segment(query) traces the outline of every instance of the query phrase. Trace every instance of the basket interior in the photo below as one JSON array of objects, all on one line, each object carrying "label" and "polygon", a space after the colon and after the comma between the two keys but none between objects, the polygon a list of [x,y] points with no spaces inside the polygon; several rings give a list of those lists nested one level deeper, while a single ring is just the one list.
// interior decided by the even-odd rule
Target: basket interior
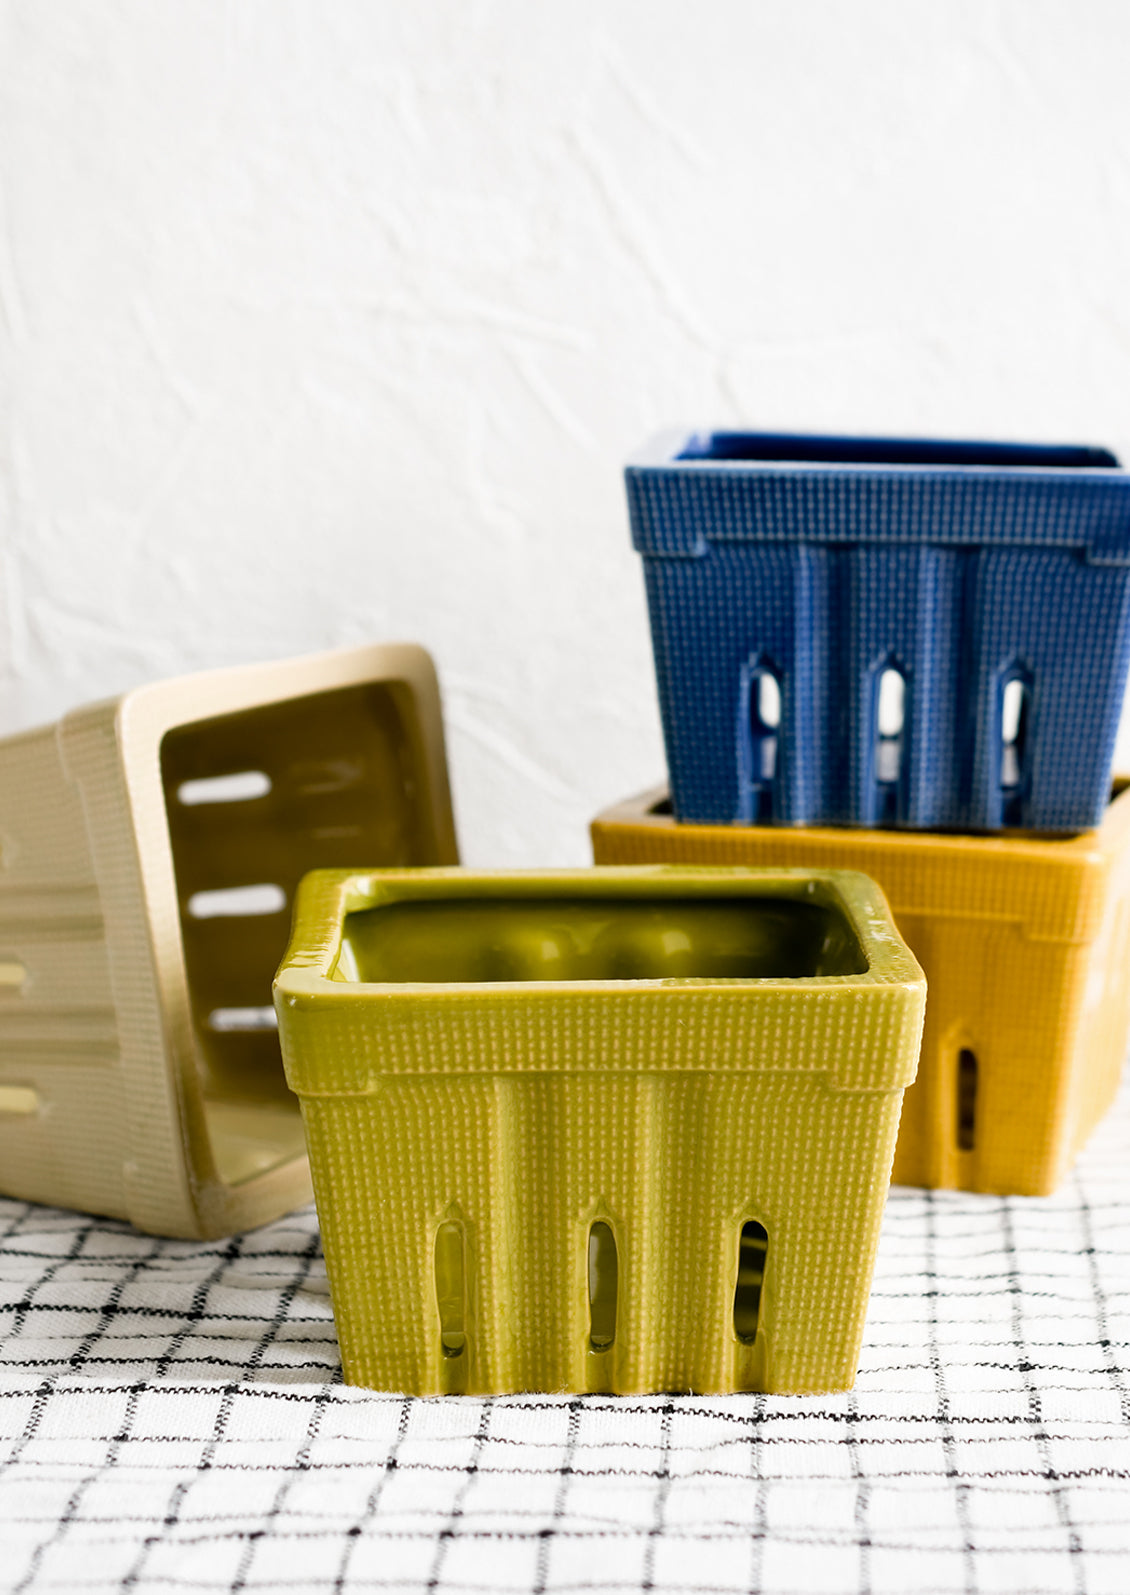
[{"label": "basket interior", "polygon": [[1109,469],[1119,467],[1116,456],[1104,448],[1069,445],[1036,445],[938,440],[822,437],[720,432],[696,435],[678,455],[679,460],[907,466],[1063,469]]},{"label": "basket interior", "polygon": [[273,703],[172,729],[160,746],[162,777],[176,879],[183,951],[213,1159],[221,1180],[233,1186],[303,1153],[299,1106],[285,1084],[271,995],[272,978],[287,944],[294,890],[303,874],[316,867],[450,863],[433,828],[426,764],[414,696],[404,682],[365,684]]},{"label": "basket interior", "polygon": [[402,900],[346,915],[337,978],[366,982],[476,983],[483,982],[695,979],[774,979],[860,974],[869,967],[848,916],[835,903],[763,896],[703,898],[552,897],[548,895],[457,900]]}]

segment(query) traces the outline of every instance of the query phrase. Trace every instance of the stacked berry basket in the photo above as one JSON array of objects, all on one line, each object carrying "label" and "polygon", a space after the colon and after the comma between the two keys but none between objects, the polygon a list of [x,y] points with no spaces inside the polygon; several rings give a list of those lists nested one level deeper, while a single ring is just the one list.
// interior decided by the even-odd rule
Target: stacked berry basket
[{"label": "stacked berry basket", "polygon": [[928,977],[930,995],[919,1077],[905,1101],[894,1178],[909,1183],[1023,1194],[1052,1191],[1114,1094],[1130,1024],[1130,795],[1110,775],[1130,650],[1130,478],[1105,449],[789,436],[722,432],[660,439],[626,470],[634,544],[643,556],[671,787],[600,815],[592,827],[597,862],[674,861],[859,868],[877,880]]}]

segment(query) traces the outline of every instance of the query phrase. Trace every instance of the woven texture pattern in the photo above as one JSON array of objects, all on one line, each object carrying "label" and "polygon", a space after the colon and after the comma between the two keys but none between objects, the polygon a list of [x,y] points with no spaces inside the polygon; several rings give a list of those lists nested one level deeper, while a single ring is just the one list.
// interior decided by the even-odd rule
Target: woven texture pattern
[{"label": "woven texture pattern", "polygon": [[[902,1094],[834,1092],[824,1082],[755,1073],[630,1081],[569,1075],[530,1081],[450,1081],[389,1085],[369,1099],[304,1104],[307,1131],[348,1379],[368,1387],[433,1392],[450,1387],[441,1351],[433,1257],[437,1225],[450,1215],[467,1230],[468,1354],[460,1388],[491,1391],[611,1388],[619,1391],[751,1388],[815,1391],[851,1386]],[[586,1278],[588,1235],[595,1219],[612,1223],[620,1260],[615,1345],[602,1358],[590,1353]],[[740,1231],[747,1216],[759,1219],[769,1231],[770,1256],[761,1312],[766,1348],[757,1355],[734,1339],[733,1318]]]},{"label": "woven texture pattern", "polygon": [[64,762],[55,727],[0,741],[0,945],[24,977],[0,991],[0,1085],[33,1091],[50,1112],[0,1113],[0,1181],[6,1191],[126,1217],[131,1212],[125,1167],[130,1161],[130,1111],[145,1113],[148,1134],[133,1165],[164,1168],[168,1208],[175,1211],[183,1194],[178,1188],[176,1160],[151,1101],[165,1086],[159,1069],[144,1085],[141,1099],[131,1098],[122,1064],[118,1017],[111,982],[110,940],[81,794]]},{"label": "woven texture pattern", "polygon": [[[916,1063],[926,988],[871,884],[858,877],[654,870],[509,877],[442,872],[316,872],[301,888],[291,945],[275,986],[287,1080],[300,1097],[345,1366],[350,1383],[420,1393],[534,1390],[831,1390],[852,1384],[903,1091]],[[791,891],[802,908],[811,890],[835,891],[866,955],[861,973],[780,979],[652,979],[433,985],[356,984],[309,971],[319,949],[342,943],[345,903],[372,919],[403,892],[448,913],[447,893],[515,894],[510,919],[521,925],[525,892],[550,938],[553,908],[597,900],[588,932],[613,944],[616,912],[659,901],[669,937],[686,938],[677,909],[706,902],[739,905],[753,926]],[[590,1236],[595,1223],[612,1230],[618,1259],[613,1340],[597,1350],[590,1315]],[[758,1313],[744,1336],[735,1326],[740,1240],[749,1221],[769,1234]],[[442,1306],[441,1227],[458,1251],[449,1347]]]},{"label": "woven texture pattern", "polygon": [[[678,444],[668,458],[630,466],[626,473],[633,539],[644,559],[654,652],[675,811],[682,820],[721,823],[761,818],[793,824],[900,825],[916,828],[1078,830],[1100,823],[1130,652],[1130,478],[1120,471],[781,466],[734,458],[678,459]],[[905,727],[898,777],[888,782],[878,759],[878,679],[892,667],[906,682]],[[778,682],[781,705],[773,772],[767,779],[750,729],[749,678],[767,670]],[[1002,777],[1003,690],[1013,675],[1026,683],[1031,705],[1020,766],[1006,786]]]},{"label": "woven texture pattern", "polygon": [[[434,669],[421,649],[403,646],[367,648],[153,684],[111,701],[78,709],[44,730],[0,739],[0,1189],[12,1196],[104,1213],[165,1235],[214,1236],[253,1226],[309,1200],[310,1186],[298,1113],[285,1087],[270,1003],[270,982],[286,938],[289,896],[307,867],[363,854],[386,862],[454,862],[456,854]],[[245,905],[196,916],[192,900],[224,897],[260,883],[279,895],[272,911]],[[198,794],[243,772],[264,784],[251,802]],[[195,783],[196,801],[179,796]]]},{"label": "woven texture pattern", "polygon": [[1028,1595],[1124,1595],[1130,1537],[1130,1106],[1124,1100],[1090,1144],[1068,1186],[1054,1198],[1023,1200],[896,1188],[887,1205],[855,1394],[838,1396],[405,1398],[342,1387],[312,1210],[227,1243],[157,1242],[114,1222],[0,1201],[0,1519],[4,1524],[0,1585],[5,1592],[161,1595],[284,1590],[293,1595],[567,1595],[581,1587],[627,1595],[957,1595],[990,1590]]},{"label": "woven texture pattern", "polygon": [[[611,809],[592,822],[594,858],[602,864],[674,863],[857,869],[870,875],[885,892],[899,927],[927,974],[929,994],[918,1077],[906,1094],[894,1167],[896,1181],[1016,1194],[1043,1194],[1055,1189],[1113,1097],[1130,1025],[1130,792],[1124,789],[1109,807],[1101,831],[1071,840],[942,836],[874,831],[683,825],[655,812],[656,793]],[[976,1067],[975,1101],[967,1102],[967,1147],[958,1142],[961,1055]]]}]

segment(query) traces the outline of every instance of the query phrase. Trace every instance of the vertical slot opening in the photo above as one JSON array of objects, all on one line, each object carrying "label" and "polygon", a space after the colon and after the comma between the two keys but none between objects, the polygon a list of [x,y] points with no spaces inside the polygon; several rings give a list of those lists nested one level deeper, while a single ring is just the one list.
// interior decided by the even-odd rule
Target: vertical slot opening
[{"label": "vertical slot opening", "polygon": [[39,1096],[34,1088],[24,1086],[0,1084],[0,1114],[28,1115],[38,1112],[40,1104]]},{"label": "vertical slot opening", "polygon": [[587,1259],[588,1292],[590,1316],[590,1349],[595,1352],[606,1352],[615,1341],[618,1291],[618,1256],[615,1238],[611,1228],[606,1222],[598,1221],[592,1225],[588,1238]]},{"label": "vertical slot opening", "polygon": [[262,770],[245,770],[217,776],[189,779],[182,782],[176,788],[177,801],[186,806],[195,806],[250,801],[269,794],[272,788],[271,778]]},{"label": "vertical slot opening", "polygon": [[746,782],[749,792],[749,818],[755,822],[773,819],[773,796],[779,768],[779,743],[782,714],[781,674],[769,660],[757,659],[745,667],[742,698],[744,723],[740,740],[743,751]]},{"label": "vertical slot opening", "polygon": [[734,1297],[733,1320],[735,1335],[742,1344],[751,1344],[757,1339],[768,1245],[768,1231],[756,1219],[744,1222],[740,1233],[737,1278]]},{"label": "vertical slot opening", "polygon": [[975,1146],[976,1110],[978,1079],[978,1061],[972,1049],[962,1048],[958,1054],[956,1082],[956,1137],[958,1150],[971,1152]]},{"label": "vertical slot opening", "polygon": [[448,1220],[440,1224],[435,1239],[435,1283],[442,1352],[445,1359],[455,1359],[463,1356],[466,1348],[465,1303],[465,1261],[463,1227],[458,1221]]},{"label": "vertical slot opening", "polygon": [[878,670],[875,691],[873,767],[873,777],[879,796],[877,824],[892,823],[897,819],[899,789],[904,761],[906,708],[906,682],[904,674],[895,663],[888,661]]},{"label": "vertical slot opening", "polygon": [[1002,801],[1002,824],[1019,825],[1023,823],[1027,796],[1032,698],[1032,684],[1030,674],[1015,666],[1004,674],[1001,681],[999,714],[1000,722],[1000,772],[999,779]]},{"label": "vertical slot opening", "polygon": [[193,919],[208,919],[220,917],[247,917],[280,913],[287,907],[287,895],[280,885],[272,883],[259,883],[251,885],[197,891],[187,899],[187,912]]},{"label": "vertical slot opening", "polygon": [[277,1030],[277,1017],[273,1007],[261,1006],[246,1006],[242,1007],[224,1007],[211,1010],[207,1017],[207,1024],[211,1030],[219,1033],[271,1031]]},{"label": "vertical slot opening", "polygon": [[[419,731],[416,689],[396,675],[269,701],[255,701],[261,686],[250,676],[232,693],[245,707],[169,727],[160,742],[161,781],[179,905],[181,944],[193,1023],[194,1060],[203,1096],[203,1124],[219,1180],[235,1189],[276,1171],[283,1182],[298,1176],[305,1147],[297,1099],[287,1090],[278,1039],[270,1011],[272,978],[285,949],[297,882],[312,868],[349,867],[360,857],[376,867],[451,863],[455,847],[442,821],[437,831],[425,737]],[[420,1235],[421,1253],[430,1253],[432,1227]],[[16,995],[0,992],[0,1003],[12,1004]]]},{"label": "vertical slot opening", "polygon": [[12,957],[0,957],[0,994],[22,994],[27,978],[27,970],[23,963]]}]

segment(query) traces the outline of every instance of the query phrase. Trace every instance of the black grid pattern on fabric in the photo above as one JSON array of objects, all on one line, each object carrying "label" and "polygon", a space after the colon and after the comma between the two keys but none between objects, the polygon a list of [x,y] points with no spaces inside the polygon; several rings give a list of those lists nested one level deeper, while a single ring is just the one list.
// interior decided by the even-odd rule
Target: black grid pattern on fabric
[{"label": "black grid pattern on fabric", "polygon": [[343,1386],[314,1215],[307,1210],[257,1232],[214,1244],[152,1240],[119,1223],[0,1201],[0,1590],[205,1595],[226,1591],[388,1592],[392,1595],[546,1595],[591,1589],[675,1595],[974,1595],[1124,1595],[1130,1588],[1130,1158],[1130,1096],[1126,1092],[1061,1194],[1039,1201],[895,1189],[887,1209],[859,1378],[851,1395],[812,1398],[539,1396],[418,1400]]}]

